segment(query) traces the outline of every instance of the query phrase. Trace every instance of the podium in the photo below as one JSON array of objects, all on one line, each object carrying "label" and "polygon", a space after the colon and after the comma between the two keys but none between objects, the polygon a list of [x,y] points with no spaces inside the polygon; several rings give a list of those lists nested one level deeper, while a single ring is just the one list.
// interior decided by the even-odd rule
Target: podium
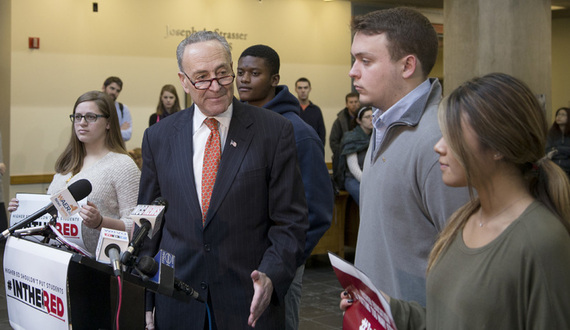
[{"label": "podium", "polygon": [[[75,329],[113,329],[114,319],[117,303],[118,284],[110,265],[97,262],[96,260],[59,248],[9,236],[4,255],[4,265],[8,311],[11,325],[15,328],[70,329],[69,324]],[[123,271],[122,278],[122,297],[119,324],[120,329],[145,329],[145,290],[157,292],[159,284],[152,282],[145,282],[139,277]],[[173,297],[187,302],[190,297],[175,291]],[[28,324],[34,320],[43,320],[40,327]]]},{"label": "podium", "polygon": [[[74,329],[113,329],[114,315],[116,311],[118,287],[117,280],[112,273],[112,268],[107,264],[100,263],[90,258],[73,253],[68,270],[69,309],[71,313],[70,322]],[[123,272],[122,301],[119,322],[120,329],[145,329],[145,288],[151,284],[144,282],[134,275]]]}]

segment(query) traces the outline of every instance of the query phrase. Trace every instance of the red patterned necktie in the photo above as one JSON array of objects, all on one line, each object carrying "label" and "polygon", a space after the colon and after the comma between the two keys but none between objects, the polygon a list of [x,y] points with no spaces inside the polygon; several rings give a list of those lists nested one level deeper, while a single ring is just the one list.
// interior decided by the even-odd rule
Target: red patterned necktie
[{"label": "red patterned necktie", "polygon": [[201,190],[202,208],[202,224],[204,226],[216,177],[221,155],[221,147],[219,129],[218,131],[219,122],[213,118],[207,118],[204,122],[211,131],[206,143],[203,162]]}]

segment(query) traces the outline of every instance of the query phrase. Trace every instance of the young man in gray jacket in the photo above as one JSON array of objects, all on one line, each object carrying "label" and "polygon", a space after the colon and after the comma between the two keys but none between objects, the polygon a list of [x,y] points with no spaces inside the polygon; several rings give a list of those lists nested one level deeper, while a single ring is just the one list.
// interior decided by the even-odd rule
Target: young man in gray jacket
[{"label": "young man in gray jacket", "polygon": [[414,9],[396,8],[372,12],[355,18],[352,23],[354,37],[351,52],[356,60],[349,74],[354,80],[354,87],[360,95],[360,103],[377,107],[373,118],[374,130],[364,165],[361,187],[360,224],[355,259],[355,265],[370,277],[375,285],[391,297],[418,302],[425,306],[425,276],[428,256],[434,242],[449,216],[469,199],[467,189],[449,188],[443,184],[437,155],[432,149],[441,136],[437,118],[437,109],[443,91],[437,79],[427,78],[436,60],[438,49],[437,35],[428,19]]}]

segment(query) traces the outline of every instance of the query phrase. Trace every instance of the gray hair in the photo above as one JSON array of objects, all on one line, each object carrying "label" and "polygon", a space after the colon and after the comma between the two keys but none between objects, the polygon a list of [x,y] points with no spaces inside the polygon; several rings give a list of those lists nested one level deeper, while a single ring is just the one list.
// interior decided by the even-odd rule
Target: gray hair
[{"label": "gray hair", "polygon": [[227,53],[229,59],[232,59],[230,47],[226,39],[222,36],[212,31],[204,31],[206,30],[196,32],[190,35],[180,42],[177,48],[177,58],[179,70],[183,72],[182,64],[182,60],[185,48],[189,45],[196,43],[208,41],[215,40],[219,41],[224,48]]}]

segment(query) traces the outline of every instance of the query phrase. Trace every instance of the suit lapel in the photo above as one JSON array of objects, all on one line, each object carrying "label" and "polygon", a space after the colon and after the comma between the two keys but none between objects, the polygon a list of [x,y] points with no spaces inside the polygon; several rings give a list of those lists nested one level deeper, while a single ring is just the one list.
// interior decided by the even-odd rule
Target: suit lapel
[{"label": "suit lapel", "polygon": [[243,104],[234,98],[233,105],[233,112],[228,133],[222,155],[212,195],[205,225],[207,226],[221,204],[234,180],[245,156],[248,150],[253,137],[253,133],[249,128],[254,122],[252,118]]},{"label": "suit lapel", "polygon": [[193,169],[193,121],[194,105],[187,110],[183,110],[186,112],[180,120],[173,125],[175,131],[170,140],[171,152],[177,153],[171,157],[175,163],[172,169],[176,169],[177,172],[175,177],[180,181],[180,190],[184,195],[184,200],[188,201],[191,214],[198,214],[201,219],[201,210],[196,190],[196,186]]}]

